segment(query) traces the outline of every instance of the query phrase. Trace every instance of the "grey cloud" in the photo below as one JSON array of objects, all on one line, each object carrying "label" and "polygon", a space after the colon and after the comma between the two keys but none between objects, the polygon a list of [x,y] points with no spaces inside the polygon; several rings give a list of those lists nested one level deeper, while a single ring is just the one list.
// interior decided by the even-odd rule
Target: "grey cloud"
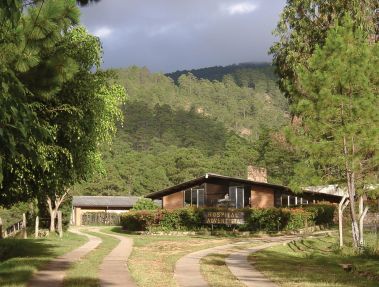
[{"label": "grey cloud", "polygon": [[[104,67],[124,67],[132,65],[146,66],[153,71],[162,71],[167,72],[175,70],[252,61],[260,62],[271,60],[267,52],[274,39],[271,33],[279,18],[279,14],[286,0],[235,0],[193,0],[189,1],[167,0],[103,0],[98,3],[82,8],[82,23],[93,33],[98,32],[102,40],[104,49]],[[226,8],[238,4],[242,5],[233,8],[236,13],[228,13]]]}]

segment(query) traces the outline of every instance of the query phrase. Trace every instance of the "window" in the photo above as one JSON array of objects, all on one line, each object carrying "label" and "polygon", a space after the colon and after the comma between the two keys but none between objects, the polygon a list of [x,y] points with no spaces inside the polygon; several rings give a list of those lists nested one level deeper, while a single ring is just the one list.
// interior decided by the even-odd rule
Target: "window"
[{"label": "window", "polygon": [[229,187],[229,195],[231,202],[232,206],[236,208],[243,208],[244,206],[244,187],[242,186],[236,186],[232,187]]},{"label": "window", "polygon": [[184,191],[184,206],[194,206],[199,207],[204,206],[205,199],[205,195],[204,188],[202,187],[196,187]]}]

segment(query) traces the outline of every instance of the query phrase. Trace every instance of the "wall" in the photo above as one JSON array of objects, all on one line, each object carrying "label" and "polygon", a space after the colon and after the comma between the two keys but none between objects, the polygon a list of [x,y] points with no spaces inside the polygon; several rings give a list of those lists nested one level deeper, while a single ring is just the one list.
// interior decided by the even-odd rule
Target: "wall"
[{"label": "wall", "polygon": [[179,191],[179,192],[174,193],[163,197],[163,208],[167,209],[171,209],[182,208],[184,199],[183,196],[183,192]]},{"label": "wall", "polygon": [[272,188],[260,186],[253,186],[251,192],[251,207],[256,208],[267,208],[274,207],[274,191]]}]

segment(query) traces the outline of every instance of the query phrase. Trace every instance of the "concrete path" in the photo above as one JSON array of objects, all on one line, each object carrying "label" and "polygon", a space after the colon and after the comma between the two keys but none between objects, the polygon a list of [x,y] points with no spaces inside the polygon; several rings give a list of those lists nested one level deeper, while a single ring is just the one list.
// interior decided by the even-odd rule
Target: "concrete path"
[{"label": "concrete path", "polygon": [[[228,254],[232,252],[233,248],[239,245],[249,243],[260,242],[265,243],[256,247],[241,251],[242,252],[246,252],[247,256],[234,257],[229,262],[228,267],[232,266],[235,267],[240,266],[244,273],[242,271],[236,272],[236,277],[244,283],[251,282],[247,279],[258,274],[251,273],[252,269],[251,266],[249,270],[245,264],[249,264],[246,259],[248,254],[255,250],[257,251],[271,246],[276,244],[280,244],[287,241],[294,240],[293,236],[286,237],[264,238],[230,244],[202,250],[188,254],[178,260],[175,266],[174,277],[179,287],[205,287],[209,286],[203,277],[200,270],[200,259],[211,254]],[[255,280],[254,287],[278,287],[275,285],[259,285],[259,283],[264,281]],[[232,254],[240,254],[240,252]],[[246,285],[250,287],[254,285]],[[246,262],[244,260],[245,257]]]},{"label": "concrete path", "polygon": [[118,239],[121,242],[104,258],[100,268],[99,275],[100,283],[102,287],[106,287],[110,286],[115,287],[135,287],[137,286],[131,277],[128,269],[127,262],[128,258],[131,253],[133,244],[133,240],[124,236],[100,232],[99,229],[94,229],[94,231],[104,235],[110,236]]},{"label": "concrete path", "polygon": [[226,258],[225,262],[227,266],[231,272],[238,280],[244,284],[249,287],[280,287],[274,283],[266,277],[260,272],[254,268],[248,260],[248,256],[252,253],[271,247],[275,245],[281,244],[284,242],[271,242],[255,247],[246,249],[232,254]]},{"label": "concrete path", "polygon": [[89,241],[80,247],[62,256],[57,257],[48,263],[41,269],[35,273],[29,282],[27,286],[30,287],[58,287],[63,286],[63,279],[67,270],[71,264],[79,260],[97,247],[102,241],[100,238],[87,234],[83,233],[76,229],[70,229],[70,232],[88,237]]}]

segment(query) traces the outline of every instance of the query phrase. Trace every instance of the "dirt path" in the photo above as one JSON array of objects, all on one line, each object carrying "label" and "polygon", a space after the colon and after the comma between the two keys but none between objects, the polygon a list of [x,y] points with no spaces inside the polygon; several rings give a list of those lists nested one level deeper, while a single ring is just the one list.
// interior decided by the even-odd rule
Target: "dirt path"
[{"label": "dirt path", "polygon": [[[271,246],[276,244],[280,244],[286,241],[294,239],[294,236],[286,237],[267,238],[257,239],[210,248],[188,254],[178,260],[175,267],[174,273],[174,277],[180,287],[205,287],[209,286],[203,277],[200,270],[200,260],[204,257],[211,254],[231,254],[228,267],[237,278],[244,283],[252,281],[251,278],[258,274],[251,273],[252,267],[248,269],[246,264],[250,264],[247,261],[247,255],[255,250],[257,251]],[[233,248],[239,245],[248,243],[249,242],[262,242],[263,244],[256,246],[258,247],[251,248],[238,252],[233,251]],[[278,287],[275,285],[266,285],[264,281],[255,280],[254,282],[254,287]],[[231,266],[235,269],[232,271]],[[239,267],[238,271],[235,270]],[[253,286],[253,285],[246,285],[249,286]],[[272,282],[268,280],[268,282]]]},{"label": "dirt path", "polygon": [[131,277],[128,269],[127,262],[128,258],[131,253],[133,244],[133,240],[124,236],[100,232],[99,229],[94,229],[92,230],[101,234],[117,238],[121,242],[104,258],[100,268],[99,273],[99,277],[102,287],[106,287],[110,286],[115,287],[135,287],[137,286],[134,282]]},{"label": "dirt path", "polygon": [[51,261],[41,269],[35,273],[31,279],[28,283],[27,287],[58,287],[63,286],[63,279],[67,270],[71,264],[79,260],[97,247],[102,241],[100,238],[84,233],[83,233],[76,229],[70,229],[70,232],[80,235],[86,236],[90,240],[80,247],[70,252],[56,258]]}]

